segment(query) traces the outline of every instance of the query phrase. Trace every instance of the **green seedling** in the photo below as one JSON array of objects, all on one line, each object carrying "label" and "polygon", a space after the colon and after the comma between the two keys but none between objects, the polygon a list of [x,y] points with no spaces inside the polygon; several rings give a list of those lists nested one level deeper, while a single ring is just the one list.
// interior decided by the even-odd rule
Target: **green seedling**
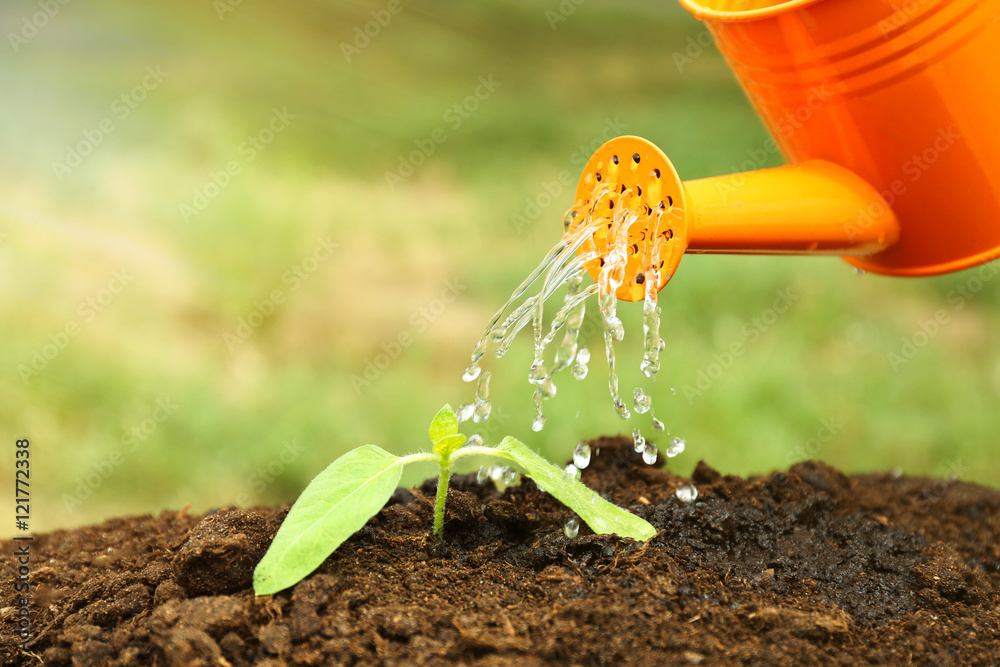
[{"label": "green seedling", "polygon": [[424,461],[438,463],[440,470],[434,513],[433,537],[440,541],[443,537],[445,506],[453,463],[466,456],[483,455],[512,461],[541,488],[572,509],[596,534],[614,534],[644,542],[656,534],[655,528],[644,520],[609,502],[514,438],[506,436],[498,446],[466,445],[466,437],[458,432],[458,421],[451,407],[447,404],[436,414],[429,427],[432,451],[398,457],[374,445],[363,446],[344,454],[313,479],[292,507],[254,573],[254,588],[257,595],[273,594],[295,584],[313,571],[384,506],[398,485],[404,465]]}]

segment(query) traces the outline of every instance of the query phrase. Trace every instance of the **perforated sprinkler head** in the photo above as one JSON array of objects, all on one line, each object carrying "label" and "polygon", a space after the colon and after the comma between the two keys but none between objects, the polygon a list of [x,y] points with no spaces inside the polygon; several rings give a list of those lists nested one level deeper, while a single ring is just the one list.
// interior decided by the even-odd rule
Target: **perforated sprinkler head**
[{"label": "perforated sprinkler head", "polygon": [[[576,201],[565,224],[567,233],[571,233],[584,224],[594,224],[593,245],[587,244],[579,249],[581,256],[595,251],[598,257],[587,262],[584,266],[597,283],[602,284],[602,272],[608,261],[616,262],[618,271],[615,293],[620,300],[642,301],[650,287],[660,290],[672,277],[687,246],[687,227],[684,215],[684,188],[672,164],[658,147],[646,140],[635,136],[623,136],[608,141],[595,151],[584,168],[576,194]],[[655,285],[647,284],[647,277],[656,281]]]}]

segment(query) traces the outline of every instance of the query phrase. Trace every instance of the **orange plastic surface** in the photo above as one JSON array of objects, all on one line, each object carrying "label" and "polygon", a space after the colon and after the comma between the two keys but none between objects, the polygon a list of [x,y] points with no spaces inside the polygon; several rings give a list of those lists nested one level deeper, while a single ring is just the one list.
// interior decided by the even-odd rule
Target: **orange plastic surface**
[{"label": "orange plastic surface", "polygon": [[[820,160],[811,160],[799,164],[684,182],[688,235],[687,252],[775,254],[812,254],[865,256],[884,250],[899,239],[899,228],[893,213],[874,189],[853,173],[834,164]],[[868,215],[863,225],[857,219],[862,210]]]},{"label": "orange plastic surface", "polygon": [[[616,291],[617,298],[635,302],[643,299],[652,245],[659,245],[659,290],[670,280],[685,252],[718,253],[867,255],[880,252],[897,241],[900,232],[895,216],[877,192],[854,173],[821,159],[776,168],[682,182],[668,158],[655,145],[639,137],[623,136],[611,140],[596,150],[585,167],[578,186],[574,211],[585,212],[599,225],[593,238],[600,256],[608,256],[608,241],[604,222],[610,230],[614,214],[624,207],[640,215],[627,237],[628,259],[623,283]],[[594,261],[585,266],[597,282],[601,264]],[[858,222],[858,211],[867,212],[864,224]]]},{"label": "orange plastic surface", "polygon": [[[872,185],[893,210],[901,229],[898,242],[873,255],[844,257],[855,266],[878,273],[903,276],[929,275],[964,269],[1000,256],[1000,37],[1000,0],[793,0],[787,3],[762,0],[680,0],[693,14],[705,22],[749,98],[791,164],[820,159],[845,167]],[[774,235],[774,224],[757,222],[773,219],[763,198],[757,205],[761,215],[746,216],[747,234]],[[777,213],[801,194],[789,187],[783,197],[777,188],[771,210]],[[878,225],[870,211],[858,211],[857,226]],[[794,237],[804,230],[790,220],[785,228]]]},{"label": "orange plastic surface", "polygon": [[[597,149],[586,164],[578,185],[574,211],[585,212],[601,225],[593,237],[598,251],[602,257],[608,254],[608,241],[604,224],[611,229],[613,215],[624,207],[638,213],[641,219],[630,228],[627,241],[628,255],[623,284],[615,291],[619,300],[642,301],[645,294],[645,278],[653,244],[659,245],[659,290],[667,283],[675,271],[685,250],[687,234],[683,212],[683,186],[671,163],[657,146],[644,139],[632,136],[623,136],[609,141]],[[585,265],[595,282],[599,282],[601,263],[591,262]]]}]

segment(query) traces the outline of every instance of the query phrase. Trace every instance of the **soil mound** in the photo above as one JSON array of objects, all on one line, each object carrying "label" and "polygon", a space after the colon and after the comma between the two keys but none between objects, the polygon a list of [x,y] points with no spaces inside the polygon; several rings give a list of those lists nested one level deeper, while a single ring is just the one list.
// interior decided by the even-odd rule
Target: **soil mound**
[{"label": "soil mound", "polygon": [[[0,654],[3,664],[30,665],[534,665],[756,665],[843,664],[1000,665],[1000,492],[963,482],[874,475],[849,477],[819,462],[803,462],[784,472],[746,479],[721,475],[702,461],[688,480],[644,463],[626,438],[601,438],[590,443],[596,454],[582,481],[649,521],[661,532],[646,544],[591,534],[584,524],[572,540],[562,532],[570,511],[527,480],[501,494],[471,477],[453,478],[443,543],[430,539],[434,482],[395,495],[388,505],[307,579],[277,596],[253,597],[251,573],[288,509],[284,508],[222,509],[200,518],[178,513],[112,519],[99,525],[36,536],[32,544],[32,643],[26,653],[14,639],[17,629],[14,561],[8,556],[0,567]],[[699,491],[695,502],[680,502],[674,492],[689,483]],[[3,553],[13,554],[16,547],[8,540]]]}]

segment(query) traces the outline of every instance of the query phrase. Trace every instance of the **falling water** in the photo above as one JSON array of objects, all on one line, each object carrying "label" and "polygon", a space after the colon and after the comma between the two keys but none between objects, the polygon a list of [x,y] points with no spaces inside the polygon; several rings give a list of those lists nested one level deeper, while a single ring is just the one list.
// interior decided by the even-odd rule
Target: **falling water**
[{"label": "falling water", "polygon": [[489,393],[489,383],[491,375],[488,371],[480,375],[476,391],[476,399],[473,412],[473,421],[479,423],[488,419],[491,412],[491,405],[488,399]]},{"label": "falling water", "polygon": [[[467,382],[478,381],[475,404],[462,405],[457,412],[460,420],[484,421],[490,414],[488,395],[489,374],[479,365],[492,345],[498,360],[508,352],[517,334],[531,323],[534,353],[526,379],[533,387],[534,416],[530,428],[541,432],[546,422],[542,404],[558,393],[553,375],[568,368],[576,380],[587,378],[591,352],[579,339],[590,297],[596,297],[608,370],[608,387],[614,409],[625,420],[633,415],[620,393],[615,344],[624,340],[625,328],[618,314],[617,290],[625,283],[629,256],[641,252],[635,239],[658,239],[644,244],[639,259],[643,272],[634,276],[635,283],[643,285],[643,354],[639,367],[646,378],[655,380],[664,343],[660,335],[661,310],[656,297],[662,280],[661,269],[673,232],[662,223],[666,214],[677,216],[680,209],[644,207],[644,212],[626,205],[614,206],[614,198],[624,202],[633,196],[632,188],[604,182],[593,191],[589,204],[569,211],[564,219],[565,233],[490,320],[482,336],[473,349],[471,361],[462,378]],[[664,432],[665,426],[652,411],[653,398],[642,388],[635,388],[631,407],[637,415],[650,414],[653,431]],[[565,297],[546,328],[543,316],[545,302],[565,285]],[[636,450],[655,460],[656,451],[635,428]],[[598,280],[587,284],[588,268]],[[600,252],[595,238],[608,247]],[[554,354],[546,362],[546,352],[554,347]]]}]

